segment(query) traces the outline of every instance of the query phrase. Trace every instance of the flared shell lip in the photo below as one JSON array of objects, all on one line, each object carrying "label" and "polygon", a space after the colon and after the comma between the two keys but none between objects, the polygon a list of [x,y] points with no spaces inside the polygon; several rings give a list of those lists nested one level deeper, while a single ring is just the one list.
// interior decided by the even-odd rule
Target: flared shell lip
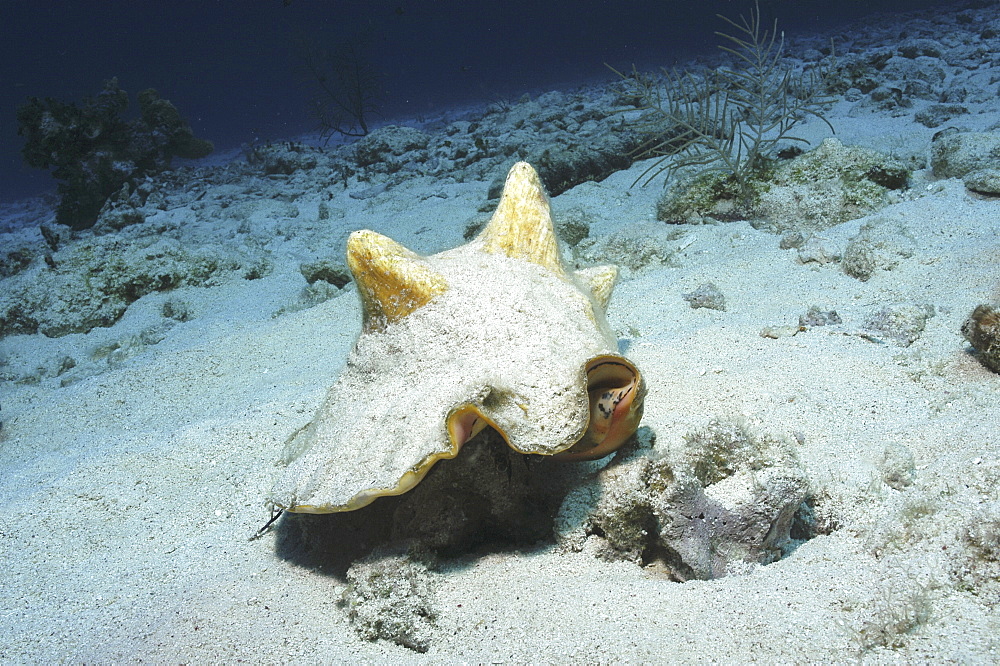
[{"label": "flared shell lip", "polygon": [[[621,385],[623,378],[614,376],[614,368],[623,368],[631,374],[631,390],[626,417],[625,432],[592,447],[580,449],[579,445],[583,443],[589,432],[582,434],[573,445],[553,455],[556,459],[569,462],[596,460],[607,456],[619,449],[637,430],[643,414],[646,389],[642,375],[634,364],[623,356],[616,354],[607,354],[593,358],[586,366],[586,373],[588,380],[588,393],[597,388],[613,388]],[[609,372],[591,376],[606,367]]]},{"label": "flared shell lip", "polygon": [[[609,455],[614,449],[594,455],[592,451],[579,454],[567,452],[580,442],[587,430],[589,417],[583,421],[574,439],[563,447],[555,451],[546,452],[525,450],[512,446],[507,434],[491,419],[484,413],[482,407],[473,402],[463,402],[450,408],[445,421],[449,445],[446,450],[428,455],[404,473],[394,488],[371,488],[360,491],[354,495],[344,505],[318,504],[298,504],[293,501],[287,507],[277,500],[270,501],[275,507],[295,513],[327,514],[352,511],[366,507],[380,497],[398,496],[407,492],[420,483],[437,461],[452,459],[456,457],[467,440],[458,443],[453,425],[456,418],[473,413],[497,432],[508,446],[521,453],[532,455],[544,455],[568,461],[593,459]],[[619,354],[608,353],[594,356],[581,367],[585,392],[590,390],[588,375],[605,364],[623,366],[634,373],[637,386],[636,407],[641,410],[645,389],[641,374],[633,363]]]}]

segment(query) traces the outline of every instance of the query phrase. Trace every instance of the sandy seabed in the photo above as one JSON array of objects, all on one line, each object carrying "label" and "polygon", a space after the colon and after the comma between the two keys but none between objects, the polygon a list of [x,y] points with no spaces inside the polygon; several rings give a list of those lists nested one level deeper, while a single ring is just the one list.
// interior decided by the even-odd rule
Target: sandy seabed
[{"label": "sandy seabed", "polygon": [[[792,439],[829,527],[777,562],[714,580],[677,582],[633,562],[613,562],[547,542],[528,547],[489,547],[439,561],[434,572],[435,619],[426,655],[388,641],[359,638],[341,602],[344,568],[307,565],[281,553],[281,528],[251,539],[269,516],[265,504],[284,441],[310,418],[342,366],[361,322],[357,300],[351,292],[277,317],[303,290],[300,247],[273,236],[269,275],[143,296],[112,327],[52,339],[39,335],[10,336],[0,343],[8,367],[65,354],[82,358],[139,335],[160,318],[167,299],[182,299],[192,314],[153,344],[72,382],[43,374],[33,382],[7,382],[2,393],[0,551],[3,555],[0,657],[4,662],[385,662],[848,661],[852,660],[993,662],[1000,658],[1000,490],[1000,379],[972,354],[959,329],[976,304],[1000,302],[1000,201],[972,195],[959,179],[935,179],[927,168],[915,170],[910,188],[878,212],[818,232],[826,247],[842,249],[868,222],[890,220],[912,241],[908,255],[862,282],[831,263],[802,262],[796,250],[779,249],[779,237],[743,222],[678,227],[669,261],[625,274],[616,289],[608,317],[650,386],[643,423],[661,447],[679,446],[683,435],[715,419],[736,420],[755,431]],[[425,254],[460,244],[465,225],[485,201],[485,181],[434,183],[419,177],[362,200],[337,191],[329,202],[344,214],[329,221],[324,238],[341,240],[353,228],[374,228]],[[596,182],[584,183],[552,199],[553,215],[584,213],[596,238],[653,220],[658,188],[630,188],[643,164]],[[843,102],[828,115],[842,143],[926,157],[934,130],[913,122],[912,114],[855,113]],[[930,315],[915,341],[904,346],[865,331],[873,311],[902,304],[920,306]],[[680,296],[710,281],[726,296],[727,310],[694,309]],[[906,484],[886,482],[886,450],[912,453],[912,477]],[[794,330],[811,305],[839,312],[841,325]],[[980,131],[1000,123],[1000,114],[987,108],[953,122]],[[314,219],[327,184],[314,183],[316,196],[298,201],[302,218]],[[804,130],[814,144],[825,136],[821,122]],[[173,209],[168,215],[182,219],[192,211]]]}]

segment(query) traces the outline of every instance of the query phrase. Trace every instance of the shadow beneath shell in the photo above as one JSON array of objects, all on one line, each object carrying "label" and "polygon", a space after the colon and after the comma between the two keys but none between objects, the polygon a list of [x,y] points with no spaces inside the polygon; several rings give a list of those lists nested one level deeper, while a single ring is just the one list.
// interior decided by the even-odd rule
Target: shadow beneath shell
[{"label": "shadow beneath shell", "polygon": [[469,555],[554,544],[553,525],[566,493],[592,471],[593,465],[561,462],[542,456],[515,453],[493,430],[487,430],[466,444],[456,459],[439,461],[417,487],[401,496],[380,498],[370,505],[356,511],[321,515],[285,513],[275,526],[277,555],[285,560],[342,579],[353,562],[376,551],[409,551],[473,562]]}]

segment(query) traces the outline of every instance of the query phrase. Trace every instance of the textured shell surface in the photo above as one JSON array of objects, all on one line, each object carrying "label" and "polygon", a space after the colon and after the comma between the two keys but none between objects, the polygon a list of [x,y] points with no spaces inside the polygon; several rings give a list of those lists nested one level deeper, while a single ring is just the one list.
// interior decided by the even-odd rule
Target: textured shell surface
[{"label": "textured shell surface", "polygon": [[[552,455],[566,451],[582,438],[591,419],[586,365],[599,356],[617,358],[617,341],[603,316],[614,268],[569,272],[551,254],[555,239],[544,194],[532,168],[520,162],[507,179],[528,192],[529,212],[523,216],[516,202],[502,200],[497,214],[480,236],[466,245],[423,258],[392,248],[378,234],[374,243],[391,249],[390,282],[401,274],[414,274],[433,291],[428,297],[407,295],[409,306],[392,299],[388,317],[380,304],[392,298],[379,275],[369,275],[371,302],[365,304],[366,322],[345,367],[311,422],[289,439],[284,456],[286,466],[273,489],[270,502],[285,510],[322,513],[357,509],[379,496],[400,494],[415,486],[437,460],[454,457],[463,443],[448,429],[458,411],[469,409],[500,433],[512,448],[520,452]],[[540,227],[546,246],[518,257],[518,238],[507,243],[510,234],[520,234],[538,243],[531,227]],[[356,281],[364,268],[355,261],[352,266]]]}]

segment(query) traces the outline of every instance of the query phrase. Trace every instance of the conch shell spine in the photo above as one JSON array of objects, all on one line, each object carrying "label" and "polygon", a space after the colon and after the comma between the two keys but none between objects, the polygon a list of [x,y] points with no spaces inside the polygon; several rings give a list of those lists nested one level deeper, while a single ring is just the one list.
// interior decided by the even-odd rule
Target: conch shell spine
[{"label": "conch shell spine", "polygon": [[575,271],[574,274],[590,291],[596,304],[606,313],[618,274],[618,267],[611,265],[592,267]]},{"label": "conch shell spine", "polygon": [[352,233],[347,242],[347,262],[356,284],[361,298],[363,315],[363,330],[367,332],[384,329],[387,324],[400,320],[426,304],[434,297],[445,292],[448,287],[446,280],[421,257],[390,238],[369,230],[362,230]]},{"label": "conch shell spine", "polygon": [[549,202],[537,173],[527,162],[517,162],[508,174],[499,204],[491,219],[478,237],[482,251],[493,254],[502,253],[512,258],[526,260],[547,268],[560,276],[565,273],[560,257],[557,241],[550,213]]}]

